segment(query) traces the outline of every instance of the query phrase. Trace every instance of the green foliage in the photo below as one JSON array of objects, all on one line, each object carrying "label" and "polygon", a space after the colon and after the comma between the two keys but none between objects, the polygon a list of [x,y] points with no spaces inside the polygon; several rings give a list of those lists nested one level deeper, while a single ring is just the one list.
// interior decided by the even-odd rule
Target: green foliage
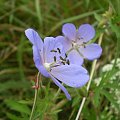
[{"label": "green foliage", "polygon": [[5,100],[6,105],[12,109],[13,110],[15,110],[21,113],[24,113],[29,115],[30,111],[30,109],[25,105],[17,102],[13,100]]},{"label": "green foliage", "polygon": [[[78,111],[81,102],[83,97],[86,96],[87,99],[85,104],[81,115],[81,119],[90,120],[120,120],[120,114],[120,78],[118,74],[120,70],[118,66],[119,66],[118,60],[120,57],[119,55],[120,47],[120,0],[79,0],[51,0],[53,1],[47,0],[5,0],[0,0],[0,95],[0,119],[7,120],[28,120],[30,115],[33,103],[34,95],[34,89],[31,87],[36,79],[37,70],[34,65],[32,58],[32,49],[30,44],[26,38],[24,34],[24,30],[29,27],[37,29],[43,39],[46,36],[56,36],[60,34],[62,25],[67,22],[71,22],[78,26],[83,23],[88,23],[93,24],[96,30],[96,37],[90,42],[97,42],[99,37],[101,33],[104,33],[103,39],[102,43],[103,53],[101,57],[97,62],[96,71],[89,91],[87,95],[86,86],[78,89],[67,87],[72,97],[71,101],[67,100],[63,92],[58,92],[58,96],[56,96],[58,89],[51,81],[47,78],[42,77],[41,85],[39,91],[34,113],[33,114],[33,120],[74,120]],[[101,71],[106,65],[110,64],[114,58],[114,61],[110,70],[106,71]],[[91,63],[86,62],[86,66],[90,72],[91,67]]]}]

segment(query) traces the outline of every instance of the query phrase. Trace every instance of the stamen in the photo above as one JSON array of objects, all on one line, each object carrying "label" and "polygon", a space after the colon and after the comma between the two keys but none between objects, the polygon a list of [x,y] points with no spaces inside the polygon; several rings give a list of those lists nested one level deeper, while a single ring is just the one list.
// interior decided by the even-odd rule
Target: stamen
[{"label": "stamen", "polygon": [[65,65],[65,62],[62,61],[61,63],[64,65]]},{"label": "stamen", "polygon": [[85,44],[83,44],[83,47],[86,48]]},{"label": "stamen", "polygon": [[66,53],[65,54],[66,59],[68,57]]},{"label": "stamen", "polygon": [[60,56],[60,59],[63,61],[67,61],[65,59]]},{"label": "stamen", "polygon": [[49,52],[58,52],[56,50],[52,50]]},{"label": "stamen", "polygon": [[61,52],[59,48],[57,48],[58,51],[61,55]]},{"label": "stamen", "polygon": [[73,48],[73,43],[72,46]]},{"label": "stamen", "polygon": [[70,65],[70,63],[69,59],[65,62],[69,65]]},{"label": "stamen", "polygon": [[65,60],[61,57],[60,55],[60,59],[63,60]]},{"label": "stamen", "polygon": [[82,37],[78,37],[78,40],[85,39]]},{"label": "stamen", "polygon": [[54,62],[56,62],[56,56],[54,56]]},{"label": "stamen", "polygon": [[80,37],[80,39],[85,39],[82,37]]},{"label": "stamen", "polygon": [[85,48],[86,48],[86,42],[83,42],[82,46]]}]

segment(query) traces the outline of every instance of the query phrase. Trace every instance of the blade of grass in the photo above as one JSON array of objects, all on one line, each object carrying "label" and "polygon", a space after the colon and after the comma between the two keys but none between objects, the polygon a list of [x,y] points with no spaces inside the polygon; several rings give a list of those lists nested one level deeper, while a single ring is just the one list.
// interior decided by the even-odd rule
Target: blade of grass
[{"label": "blade of grass", "polygon": [[35,0],[35,4],[36,12],[38,18],[38,22],[41,27],[43,23],[43,20],[41,12],[40,0]]}]

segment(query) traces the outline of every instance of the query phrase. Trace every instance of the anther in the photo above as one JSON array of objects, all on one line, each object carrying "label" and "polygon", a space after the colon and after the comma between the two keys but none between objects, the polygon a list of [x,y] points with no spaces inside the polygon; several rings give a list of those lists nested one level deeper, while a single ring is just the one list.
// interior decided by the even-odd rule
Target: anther
[{"label": "anther", "polygon": [[62,61],[61,63],[64,65],[65,65],[65,62]]},{"label": "anther", "polygon": [[86,42],[83,42],[83,44],[86,44]]},{"label": "anther", "polygon": [[52,50],[49,52],[58,52],[56,50]]},{"label": "anther", "polygon": [[70,63],[69,59],[65,62],[69,65],[70,65]]},{"label": "anther", "polygon": [[65,54],[66,59],[68,57],[66,53]]},{"label": "anther", "polygon": [[60,59],[63,61],[65,61],[65,59],[60,56]]},{"label": "anther", "polygon": [[84,48],[87,48],[85,47],[87,46],[83,45]]},{"label": "anther", "polygon": [[57,48],[58,51],[61,55],[61,52],[59,48]]},{"label": "anther", "polygon": [[80,39],[85,39],[82,37],[80,37]]},{"label": "anther", "polygon": [[56,62],[56,56],[54,56],[54,62]]}]

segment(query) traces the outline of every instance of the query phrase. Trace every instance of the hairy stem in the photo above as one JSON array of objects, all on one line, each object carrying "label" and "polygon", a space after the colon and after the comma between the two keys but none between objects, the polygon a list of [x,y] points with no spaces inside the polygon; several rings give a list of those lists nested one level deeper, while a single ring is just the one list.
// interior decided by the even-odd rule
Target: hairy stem
[{"label": "hairy stem", "polygon": [[[87,93],[88,93],[91,83],[94,73],[96,64],[97,62],[97,60],[94,60],[92,66],[91,72],[90,75],[90,79],[87,85]],[[75,120],[78,120],[80,117],[80,115],[86,100],[86,97],[83,97],[82,101],[80,106]],[[102,40],[104,32],[103,34],[102,32],[99,38],[98,44],[101,45]]]},{"label": "hairy stem", "polygon": [[33,114],[35,109],[37,98],[38,93],[39,89],[39,75],[40,75],[40,79],[41,81],[41,76],[39,73],[39,71],[37,75],[37,80],[35,84],[35,91],[33,104],[32,109],[29,120],[32,120]]}]

